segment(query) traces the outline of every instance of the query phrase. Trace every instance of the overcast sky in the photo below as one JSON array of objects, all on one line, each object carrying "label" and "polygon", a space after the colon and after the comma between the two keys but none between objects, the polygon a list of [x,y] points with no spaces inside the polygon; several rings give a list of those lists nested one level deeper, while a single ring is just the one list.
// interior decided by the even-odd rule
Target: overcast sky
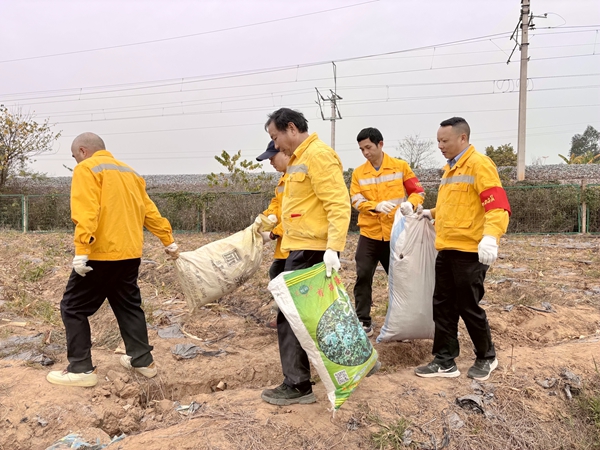
[{"label": "overcast sky", "polygon": [[[301,110],[309,121],[309,130],[330,144],[330,122],[322,120],[315,87],[326,97],[334,87],[332,60],[337,67],[337,90],[342,120],[336,121],[336,148],[346,169],[364,163],[355,138],[360,129],[371,126],[381,129],[388,154],[397,155],[397,144],[408,135],[417,135],[434,143],[439,122],[454,115],[465,117],[472,127],[471,141],[482,153],[486,146],[512,143],[517,148],[519,51],[506,63],[515,42],[508,40],[519,19],[519,0],[216,0],[110,1],[0,0],[0,103],[35,115],[36,121],[50,120],[54,130],[63,132],[52,153],[38,157],[32,168],[54,177],[71,175],[63,166],[74,167],[69,147],[75,136],[88,130],[99,134],[115,157],[131,164],[140,174],[189,174],[222,171],[213,155],[241,150],[244,158],[254,159],[270,141],[263,127],[269,113],[282,106]],[[588,124],[600,129],[600,8],[598,0],[531,0],[534,15],[549,15],[535,20],[537,30],[530,33],[526,164],[538,159],[548,164],[559,163],[558,153],[568,154],[572,135],[583,132]],[[328,102],[323,109],[326,119],[331,114]],[[438,166],[445,162],[436,148]]]}]

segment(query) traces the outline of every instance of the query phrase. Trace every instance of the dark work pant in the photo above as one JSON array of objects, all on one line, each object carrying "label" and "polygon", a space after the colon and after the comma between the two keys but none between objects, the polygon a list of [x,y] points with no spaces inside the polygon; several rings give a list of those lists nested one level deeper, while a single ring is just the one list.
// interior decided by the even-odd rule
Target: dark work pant
[{"label": "dark work pant", "polygon": [[[307,388],[310,384],[310,367],[308,357],[306,353],[301,346],[286,318],[280,310],[277,316],[277,327],[280,356],[284,377],[284,383],[291,387]],[[324,251],[302,250],[290,252],[285,265],[285,271],[290,271],[312,267],[314,265],[323,262]]]},{"label": "dark work pant", "polygon": [[463,320],[474,345],[476,357],[480,359],[494,359],[496,355],[486,314],[479,304],[484,295],[484,281],[488,266],[479,262],[477,253],[473,253],[450,250],[443,250],[438,253],[435,268],[435,287],[433,297],[433,317],[435,324],[435,332],[432,352],[435,356],[435,360],[446,367],[454,363],[454,359],[459,356],[458,326],[460,316]]},{"label": "dark work pant", "polygon": [[389,270],[390,248],[390,241],[376,240],[360,235],[358,242],[355,256],[357,277],[354,288],[355,306],[356,312],[359,320],[365,326],[371,326],[371,318],[370,314],[372,302],[372,281],[379,261],[387,274]]},{"label": "dark work pant", "polygon": [[66,331],[68,367],[68,371],[74,373],[82,373],[93,369],[91,354],[91,335],[88,317],[95,313],[107,298],[116,318],[125,345],[127,355],[132,356],[131,365],[135,367],[144,367],[150,365],[153,360],[151,353],[153,347],[149,345],[145,316],[141,306],[141,296],[137,281],[140,259],[131,259],[119,261],[88,261],[88,266],[94,268],[83,277],[72,271],[61,303],[61,314]]},{"label": "dark work pant", "polygon": [[286,259],[274,259],[274,260],[269,269],[269,279],[271,280],[275,278],[284,271],[286,262]]}]

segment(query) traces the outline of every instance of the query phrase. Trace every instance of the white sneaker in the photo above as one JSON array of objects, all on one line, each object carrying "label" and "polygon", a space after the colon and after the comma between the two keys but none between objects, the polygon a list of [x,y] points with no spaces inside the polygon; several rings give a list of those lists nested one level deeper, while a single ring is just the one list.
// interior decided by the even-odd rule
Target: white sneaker
[{"label": "white sneaker", "polygon": [[52,371],[48,373],[46,377],[47,381],[53,384],[66,386],[94,387],[97,383],[97,373],[95,369],[88,373],[74,373],[68,372],[66,369],[62,371]]},{"label": "white sneaker", "polygon": [[134,370],[144,376],[148,378],[154,378],[157,374],[157,369],[155,364],[153,361],[148,367],[133,367],[131,364],[131,356],[126,355],[122,355],[120,359],[120,364],[124,367],[129,370]]}]

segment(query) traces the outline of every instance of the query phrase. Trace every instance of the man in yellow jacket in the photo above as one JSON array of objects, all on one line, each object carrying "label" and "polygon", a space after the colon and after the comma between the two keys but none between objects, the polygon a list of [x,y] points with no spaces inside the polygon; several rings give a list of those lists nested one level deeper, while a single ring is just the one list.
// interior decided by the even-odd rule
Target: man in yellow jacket
[{"label": "man in yellow jacket", "polygon": [[88,317],[94,314],[107,298],[116,318],[127,351],[119,360],[123,366],[149,378],[158,374],[151,353],[153,347],[149,345],[145,316],[141,306],[141,296],[137,281],[142,252],[144,226],[165,244],[165,250],[172,260],[178,257],[178,248],[174,241],[169,221],[162,217],[145,191],[145,181],[129,166],[117,160],[106,150],[103,140],[93,133],[83,133],[75,138],[71,147],[72,156],[78,162],[73,172],[71,188],[71,213],[75,228],[74,238],[75,252],[73,267],[61,304],[61,315],[66,331],[68,367],[63,371],[52,371],[46,377],[50,383],[68,386],[94,386],[97,382],[97,373],[92,363],[91,350],[92,344]]},{"label": "man in yellow jacket", "polygon": [[470,128],[464,118],[454,117],[441,123],[437,134],[438,146],[448,163],[444,168],[435,209],[422,211],[423,217],[435,219],[437,259],[435,269],[435,286],[433,298],[433,316],[435,327],[433,349],[434,361],[415,370],[416,375],[423,377],[458,377],[460,373],[454,359],[459,356],[458,321],[461,316],[475,348],[476,361],[468,371],[468,377],[482,381],[487,380],[498,364],[486,312],[478,305],[484,295],[484,281],[487,270],[497,257],[498,242],[508,227],[510,207],[506,194],[501,184],[495,164],[490,158],[478,152],[469,144]]},{"label": "man in yellow jacket", "polygon": [[[274,260],[269,269],[269,279],[272,280],[284,271],[285,265],[289,252],[281,249],[282,238],[283,234],[283,226],[281,220],[282,204],[285,182],[288,177],[286,170],[290,157],[276,149],[273,141],[270,141],[266,150],[256,158],[259,162],[268,159],[274,169],[282,174],[275,189],[275,195],[270,202],[269,207],[262,213],[266,216],[273,222],[277,224],[271,232],[262,232],[264,240],[276,240],[276,245],[274,255]],[[277,324],[276,319],[267,323],[267,327],[277,330]]]},{"label": "man in yellow jacket", "polygon": [[[310,267],[318,263],[325,262],[327,276],[331,276],[332,270],[340,268],[339,253],[344,249],[350,218],[350,204],[348,192],[344,182],[341,162],[336,152],[319,139],[316,133],[308,134],[308,123],[302,113],[286,108],[281,108],[270,115],[265,127],[277,149],[290,157],[287,169],[288,178],[285,182],[282,203],[282,215],[283,235],[281,247],[283,251],[290,251],[284,267],[286,272]],[[279,311],[277,321],[279,348],[284,380],[280,386],[262,391],[262,399],[271,404],[281,405],[312,403],[316,401],[311,385],[309,360],[283,314]]]},{"label": "man in yellow jacket", "polygon": [[379,261],[387,274],[389,267],[391,229],[399,206],[403,215],[411,214],[423,202],[425,193],[418,179],[405,161],[391,157],[382,151],[384,143],[382,133],[377,128],[364,128],[357,136],[358,146],[368,161],[353,171],[350,194],[353,207],[359,211],[358,222],[360,233],[355,256],[357,276],[354,291],[356,313],[367,335],[371,336],[373,331],[370,313],[372,302],[372,280]]}]

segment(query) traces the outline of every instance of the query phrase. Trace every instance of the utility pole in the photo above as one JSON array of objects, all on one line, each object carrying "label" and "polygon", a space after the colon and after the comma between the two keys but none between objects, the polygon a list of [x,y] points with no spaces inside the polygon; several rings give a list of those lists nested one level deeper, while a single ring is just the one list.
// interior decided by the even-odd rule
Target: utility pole
[{"label": "utility pole", "polygon": [[519,97],[518,139],[517,154],[517,180],[522,181],[525,177],[525,161],[526,139],[526,114],[527,92],[527,84],[528,42],[529,20],[530,0],[521,0],[521,20],[522,34],[520,50],[521,51],[520,70]]},{"label": "utility pole", "polygon": [[[318,88],[315,88],[317,93],[317,100],[316,102],[319,106],[321,114],[323,120],[329,120],[331,123],[331,139],[330,144],[331,148],[335,150],[335,124],[336,120],[342,119],[341,114],[337,105],[337,101],[343,99],[337,93],[336,65],[332,62],[333,66],[334,78],[334,90],[330,90],[330,94],[328,97],[324,97],[319,91]],[[331,117],[326,118],[323,112],[323,104],[321,104],[327,102],[331,102]]]},{"label": "utility pole", "polygon": [[[526,130],[527,98],[527,86],[528,82],[527,73],[529,56],[528,55],[528,33],[530,28],[534,30],[533,17],[547,17],[547,13],[542,16],[533,16],[530,12],[530,0],[521,0],[521,12],[519,21],[511,37],[517,43],[507,62],[508,63],[518,45],[521,54],[520,63],[519,92],[518,138],[517,153],[517,181],[525,180]],[[519,28],[521,28],[521,42],[518,41]]]}]

